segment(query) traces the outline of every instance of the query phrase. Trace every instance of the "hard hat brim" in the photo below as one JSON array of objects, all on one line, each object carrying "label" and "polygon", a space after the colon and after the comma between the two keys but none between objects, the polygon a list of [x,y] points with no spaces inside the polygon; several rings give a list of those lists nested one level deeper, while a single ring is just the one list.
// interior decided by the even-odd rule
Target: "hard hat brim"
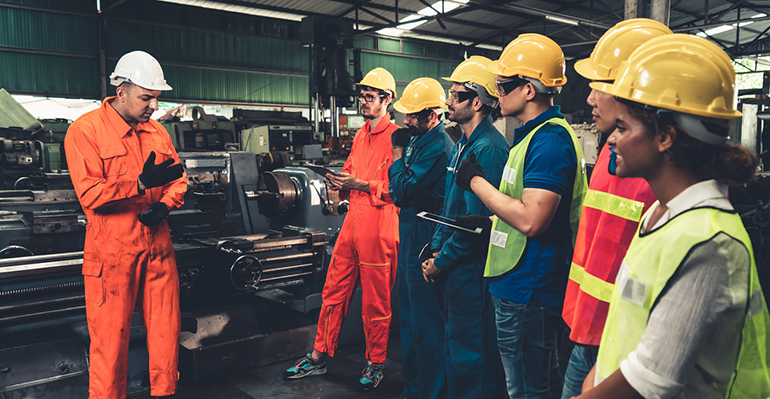
[{"label": "hard hat brim", "polygon": [[736,110],[726,113],[717,114],[685,106],[667,106],[636,98],[632,98],[626,95],[620,95],[617,91],[613,83],[603,82],[591,82],[589,85],[592,89],[617,97],[658,108],[665,109],[682,113],[705,117],[720,119],[727,119],[729,120],[741,117],[741,112]]},{"label": "hard hat brim", "polygon": [[577,61],[574,66],[575,71],[580,75],[585,78],[590,80],[609,81],[614,80],[614,77],[600,75],[593,66],[593,64],[590,58]]},{"label": "hard hat brim", "polygon": [[406,114],[411,113],[400,103],[402,102],[398,101],[397,102],[393,104],[393,108],[397,111],[403,114]]}]

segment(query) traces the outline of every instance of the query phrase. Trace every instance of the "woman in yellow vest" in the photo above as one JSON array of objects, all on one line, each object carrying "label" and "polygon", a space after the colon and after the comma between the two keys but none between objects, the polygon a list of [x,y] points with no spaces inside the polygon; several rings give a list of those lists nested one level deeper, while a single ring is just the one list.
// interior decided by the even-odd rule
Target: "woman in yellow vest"
[{"label": "woman in yellow vest", "polygon": [[621,67],[614,83],[591,82],[591,88],[613,95],[621,103],[617,115],[617,128],[607,142],[616,147],[618,176],[645,178],[658,199],[646,213],[624,259],[616,281],[596,365],[586,379],[581,398],[769,398],[770,382],[768,375],[768,313],[757,276],[751,243],[739,216],[728,201],[727,185],[742,184],[754,178],[758,159],[750,150],[728,143],[729,122],[741,115],[735,108],[735,73],[729,57],[713,43],[695,36],[675,34],[652,39],[640,46]]}]

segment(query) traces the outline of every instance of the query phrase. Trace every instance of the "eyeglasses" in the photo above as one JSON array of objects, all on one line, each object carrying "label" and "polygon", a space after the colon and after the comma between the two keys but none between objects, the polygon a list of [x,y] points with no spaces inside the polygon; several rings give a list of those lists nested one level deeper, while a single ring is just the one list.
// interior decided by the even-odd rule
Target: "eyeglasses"
[{"label": "eyeglasses", "polygon": [[452,101],[456,103],[461,103],[477,96],[477,93],[468,91],[459,91],[449,90],[449,96]]},{"label": "eyeglasses", "polygon": [[359,100],[363,100],[368,103],[373,102],[375,97],[376,98],[382,98],[386,96],[384,95],[376,95],[359,93],[357,96]]},{"label": "eyeglasses", "polygon": [[503,96],[511,92],[517,88],[521,86],[526,85],[529,81],[519,76],[515,76],[505,80],[495,80],[495,83],[497,91],[500,96]]}]

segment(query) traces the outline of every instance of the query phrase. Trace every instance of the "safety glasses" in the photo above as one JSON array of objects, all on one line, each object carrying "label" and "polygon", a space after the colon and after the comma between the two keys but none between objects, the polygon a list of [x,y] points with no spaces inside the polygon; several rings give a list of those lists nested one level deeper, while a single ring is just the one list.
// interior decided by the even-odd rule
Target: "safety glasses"
[{"label": "safety glasses", "polygon": [[416,122],[419,123],[429,118],[431,112],[435,112],[430,109],[426,109],[416,113],[406,114],[404,114],[404,118],[407,119],[412,119]]},{"label": "safety glasses", "polygon": [[503,96],[511,92],[517,88],[521,86],[526,85],[529,81],[519,76],[515,76],[505,80],[495,80],[495,83],[497,91],[500,96]]},{"label": "safety glasses", "polygon": [[477,93],[468,91],[456,91],[450,90],[449,95],[450,99],[455,103],[461,103],[477,96]]}]

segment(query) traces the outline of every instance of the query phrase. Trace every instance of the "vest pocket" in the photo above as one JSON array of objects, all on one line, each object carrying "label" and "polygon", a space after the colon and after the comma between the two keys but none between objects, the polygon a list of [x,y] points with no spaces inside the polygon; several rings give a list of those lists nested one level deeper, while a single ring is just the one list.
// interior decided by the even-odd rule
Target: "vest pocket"
[{"label": "vest pocket", "polygon": [[87,305],[100,307],[105,301],[104,287],[104,282],[102,278],[102,272],[103,266],[102,262],[89,261],[84,259],[82,273],[84,277],[84,282],[85,300]]}]

